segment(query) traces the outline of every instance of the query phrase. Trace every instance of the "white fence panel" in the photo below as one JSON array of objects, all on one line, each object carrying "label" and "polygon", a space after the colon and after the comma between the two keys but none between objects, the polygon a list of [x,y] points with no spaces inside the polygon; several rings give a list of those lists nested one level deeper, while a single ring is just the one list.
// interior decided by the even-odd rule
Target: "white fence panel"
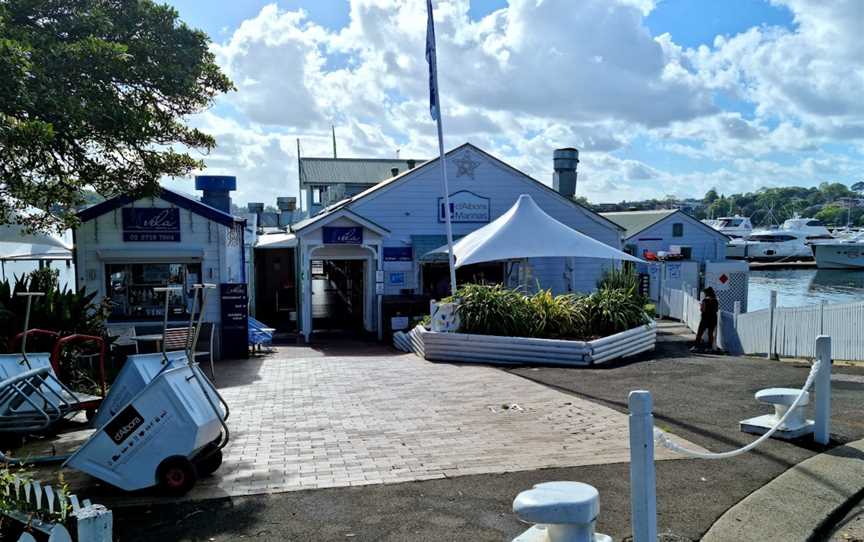
[{"label": "white fence panel", "polygon": [[[811,358],[816,356],[814,338],[823,334],[832,336],[832,359],[864,361],[864,333],[861,328],[864,323],[864,301],[841,305],[813,305],[797,307],[779,307],[774,310],[773,329],[769,331],[771,316],[769,309],[740,314],[736,320],[733,314],[723,311],[719,314],[718,344],[730,353],[767,354],[771,344],[770,339],[773,332],[773,354],[785,357]],[[698,328],[700,316],[698,299],[688,291],[666,289],[661,297],[661,306],[666,310],[661,314],[681,321],[695,332]]]}]

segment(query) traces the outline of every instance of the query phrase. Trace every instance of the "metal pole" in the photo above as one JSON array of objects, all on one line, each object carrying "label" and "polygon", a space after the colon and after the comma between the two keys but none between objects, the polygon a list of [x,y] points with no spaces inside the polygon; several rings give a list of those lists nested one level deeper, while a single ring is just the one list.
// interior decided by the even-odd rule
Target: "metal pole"
[{"label": "metal pole", "polygon": [[26,354],[26,346],[28,334],[31,311],[32,301],[33,297],[41,297],[45,295],[43,292],[20,292],[16,294],[20,297],[26,297],[27,301],[26,306],[24,326],[22,338],[21,352],[22,356],[22,362],[27,365],[28,369],[32,369]]},{"label": "metal pole", "polygon": [[431,44],[431,50],[427,50],[427,57],[430,67],[431,86],[434,92],[435,116],[437,123],[437,131],[439,147],[441,177],[443,188],[444,215],[448,248],[448,258],[451,289],[451,294],[455,295],[457,286],[456,282],[455,265],[453,250],[453,238],[452,231],[448,180],[447,176],[446,159],[443,143],[442,110],[439,91],[437,72],[437,49],[435,41],[433,15],[431,1],[427,3],[429,25],[427,39],[433,42],[427,44],[427,49]]},{"label": "metal pole", "polygon": [[630,468],[632,529],[634,542],[657,542],[656,510],[656,486],[654,456],[652,400],[650,391],[638,390],[631,391],[628,398],[629,408]]},{"label": "metal pole", "polygon": [[770,361],[773,357],[775,347],[774,340],[774,329],[775,313],[777,302],[777,291],[772,289],[770,293],[769,312],[768,348],[767,357]]},{"label": "metal pole", "polygon": [[816,359],[821,362],[814,383],[814,390],[816,395],[814,439],[817,443],[828,445],[830,438],[831,404],[831,340],[830,336],[821,335],[816,338]]},{"label": "metal pole", "polygon": [[825,309],[826,301],[825,299],[822,299],[820,303],[820,332],[819,330],[820,335],[824,334],[825,333],[824,324],[824,313]]}]

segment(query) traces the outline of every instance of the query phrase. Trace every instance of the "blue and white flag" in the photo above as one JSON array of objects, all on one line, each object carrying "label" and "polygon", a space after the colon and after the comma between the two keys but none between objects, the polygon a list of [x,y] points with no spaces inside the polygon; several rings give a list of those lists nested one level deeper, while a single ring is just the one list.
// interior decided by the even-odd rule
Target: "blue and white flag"
[{"label": "blue and white flag", "polygon": [[435,120],[439,120],[439,104],[437,82],[437,68],[436,49],[432,2],[431,0],[427,0],[427,7],[428,15],[426,45],[426,57],[429,67],[430,116]]}]

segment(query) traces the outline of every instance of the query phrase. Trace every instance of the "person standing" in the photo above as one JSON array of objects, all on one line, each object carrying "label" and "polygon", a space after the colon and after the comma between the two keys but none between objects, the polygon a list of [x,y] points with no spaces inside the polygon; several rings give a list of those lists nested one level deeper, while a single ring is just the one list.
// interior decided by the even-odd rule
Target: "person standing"
[{"label": "person standing", "polygon": [[710,287],[703,289],[703,297],[700,306],[701,317],[696,336],[695,344],[690,351],[698,351],[702,350],[702,335],[707,332],[708,338],[708,350],[712,352],[715,348],[716,330],[718,321],[719,303],[717,299],[715,291]]}]

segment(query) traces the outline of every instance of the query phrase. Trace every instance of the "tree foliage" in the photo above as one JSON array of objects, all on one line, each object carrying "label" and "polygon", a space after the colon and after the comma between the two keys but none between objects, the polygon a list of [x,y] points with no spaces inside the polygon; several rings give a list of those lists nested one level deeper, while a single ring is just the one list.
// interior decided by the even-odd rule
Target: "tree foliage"
[{"label": "tree foliage", "polygon": [[1,0],[0,5],[0,222],[23,221],[34,228],[61,228],[74,222],[74,208],[81,203],[86,189],[107,197],[126,191],[145,193],[157,190],[160,176],[182,176],[204,164],[188,154],[188,149],[210,150],[216,144],[212,137],[183,123],[186,116],[208,108],[215,96],[232,88],[231,82],[216,66],[206,33],[186,27],[173,8],[147,0]]}]

